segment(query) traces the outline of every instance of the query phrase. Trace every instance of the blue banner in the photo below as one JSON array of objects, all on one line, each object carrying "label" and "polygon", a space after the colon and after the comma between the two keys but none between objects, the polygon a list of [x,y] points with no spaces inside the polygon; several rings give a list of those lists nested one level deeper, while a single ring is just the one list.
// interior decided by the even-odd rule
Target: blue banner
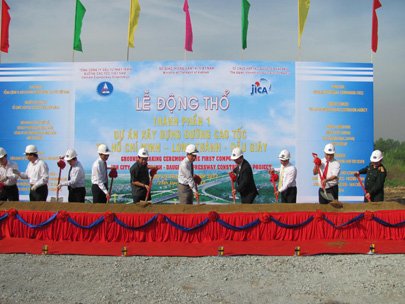
[{"label": "blue banner", "polygon": [[[367,164],[373,143],[373,64],[351,63],[330,63],[243,61],[164,61],[160,62],[93,62],[34,64],[1,64],[1,101],[0,106],[4,127],[0,139],[10,158],[18,162],[20,170],[25,170],[27,163],[23,154],[26,144],[36,144],[40,151],[40,157],[48,163],[51,171],[50,196],[54,196],[58,175],[57,158],[74,146],[86,171],[87,200],[91,201],[91,165],[98,156],[97,145],[105,142],[112,151],[108,164],[118,169],[118,178],[114,180],[113,201],[124,203],[132,201],[129,179],[129,168],[136,160],[137,151],[143,146],[149,150],[149,164],[161,166],[153,185],[153,202],[177,202],[177,170],[187,144],[194,143],[200,152],[194,168],[203,181],[199,188],[205,202],[216,203],[232,203],[231,186],[228,174],[236,165],[230,159],[231,150],[237,146],[241,147],[247,160],[251,163],[260,195],[256,198],[255,203],[270,203],[275,201],[268,171],[270,166],[279,167],[278,153],[287,148],[292,154],[291,162],[298,168],[298,201],[303,202],[317,202],[316,176],[312,175],[312,151],[322,155],[323,146],[329,142],[335,143],[337,151],[336,158],[341,162],[340,201],[362,201],[362,192],[352,173]],[[27,199],[28,184],[22,180],[19,184],[22,199]],[[66,189],[62,188],[62,196],[67,196]],[[62,172],[62,179],[66,179],[67,172]]]}]

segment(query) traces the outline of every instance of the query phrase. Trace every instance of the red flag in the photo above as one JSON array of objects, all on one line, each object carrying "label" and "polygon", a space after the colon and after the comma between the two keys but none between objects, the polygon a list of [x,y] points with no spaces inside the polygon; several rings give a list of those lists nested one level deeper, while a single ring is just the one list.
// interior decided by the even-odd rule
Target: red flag
[{"label": "red flag", "polygon": [[373,3],[373,7],[372,26],[372,40],[371,45],[372,51],[375,53],[377,51],[378,43],[378,20],[376,10],[382,6],[379,0],[374,0]]},{"label": "red flag", "polygon": [[183,6],[183,10],[185,13],[186,17],[185,36],[185,50],[192,52],[193,36],[192,28],[191,19],[189,11],[188,0],[185,0]]},{"label": "red flag", "polygon": [[5,0],[2,0],[2,5],[1,34],[1,51],[7,53],[8,53],[9,45],[9,26],[11,18],[10,17],[9,11],[10,7],[8,5]]}]

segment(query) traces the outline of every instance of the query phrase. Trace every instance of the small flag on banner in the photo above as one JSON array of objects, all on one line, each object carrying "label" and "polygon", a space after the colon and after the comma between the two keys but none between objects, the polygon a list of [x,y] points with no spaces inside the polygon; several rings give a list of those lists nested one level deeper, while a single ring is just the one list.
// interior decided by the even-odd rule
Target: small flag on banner
[{"label": "small flag on banner", "polygon": [[301,45],[302,33],[303,33],[306,20],[309,11],[310,5],[310,0],[298,0],[298,26],[299,24],[298,33],[298,46],[300,49]]},{"label": "small flag on banner", "polygon": [[378,20],[376,10],[382,7],[382,6],[379,0],[374,0],[373,3],[373,7],[372,26],[372,40],[371,47],[373,52],[376,53],[378,45]]},{"label": "small flag on banner", "polygon": [[242,0],[242,43],[242,49],[246,49],[247,47],[247,41],[248,23],[249,25],[248,18],[250,6],[250,3],[246,0]]},{"label": "small flag on banner", "polygon": [[191,19],[189,11],[188,0],[185,0],[183,6],[183,11],[184,11],[186,16],[185,29],[185,45],[184,47],[186,51],[192,52],[193,36],[192,28]]},{"label": "small flag on banner", "polygon": [[7,53],[8,53],[9,47],[9,26],[11,19],[9,12],[10,8],[6,2],[5,0],[2,0],[2,6],[1,27],[1,51]]},{"label": "small flag on banner", "polygon": [[134,48],[134,35],[137,27],[141,8],[140,7],[139,0],[131,0],[130,9],[129,23],[128,34],[128,47]]},{"label": "small flag on banner", "polygon": [[76,0],[76,6],[75,21],[74,36],[73,49],[77,51],[83,51],[82,48],[81,38],[80,38],[82,27],[83,19],[86,12],[86,10],[84,6],[80,1],[81,0]]}]

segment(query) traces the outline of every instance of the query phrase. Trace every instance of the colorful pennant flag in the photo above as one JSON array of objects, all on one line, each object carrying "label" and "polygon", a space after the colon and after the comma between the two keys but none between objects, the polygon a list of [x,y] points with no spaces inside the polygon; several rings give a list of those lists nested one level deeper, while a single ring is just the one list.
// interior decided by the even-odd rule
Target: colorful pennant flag
[{"label": "colorful pennant flag", "polygon": [[310,5],[310,0],[298,0],[298,23],[299,27],[298,32],[298,45],[299,49],[301,47],[301,43],[302,33],[303,33],[306,20],[309,11]]},{"label": "colorful pennant flag", "polygon": [[5,0],[2,0],[2,6],[1,27],[1,51],[7,53],[8,53],[9,45],[9,26],[11,19],[9,12],[10,8],[6,2]]},{"label": "colorful pennant flag", "polygon": [[128,47],[134,48],[134,36],[136,29],[138,25],[138,22],[141,9],[140,7],[139,0],[131,0],[130,9],[129,23],[128,32]]},{"label": "colorful pennant flag", "polygon": [[83,20],[86,10],[84,6],[80,1],[81,0],[76,0],[76,6],[75,21],[74,36],[73,49],[77,51],[83,51],[82,48],[81,38],[80,38]]},{"label": "colorful pennant flag", "polygon": [[186,51],[192,52],[193,36],[192,28],[191,19],[189,11],[188,0],[185,0],[183,6],[183,10],[185,13],[186,18],[185,27],[185,45],[184,47]]},{"label": "colorful pennant flag", "polygon": [[376,53],[378,45],[378,20],[376,10],[382,7],[382,6],[379,0],[374,0],[373,3],[373,7],[372,26],[372,38],[371,47],[373,52]]},{"label": "colorful pennant flag", "polygon": [[247,47],[247,41],[248,23],[249,25],[248,18],[250,6],[250,3],[246,0],[242,0],[242,6],[241,4],[242,14],[242,49],[246,49]]}]

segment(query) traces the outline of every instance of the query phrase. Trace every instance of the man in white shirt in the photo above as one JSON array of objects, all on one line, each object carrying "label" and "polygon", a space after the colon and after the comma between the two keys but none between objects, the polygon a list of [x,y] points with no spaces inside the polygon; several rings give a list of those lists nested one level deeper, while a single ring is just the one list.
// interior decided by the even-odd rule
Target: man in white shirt
[{"label": "man in white shirt", "polygon": [[73,149],[68,149],[65,154],[65,160],[69,163],[70,167],[68,174],[68,181],[60,183],[57,187],[60,190],[62,186],[67,186],[69,193],[68,198],[68,202],[79,202],[84,203],[85,201],[86,190],[85,189],[85,173],[83,168],[81,164],[77,158],[77,152]]},{"label": "man in white shirt", "polygon": [[193,163],[196,159],[197,155],[199,151],[197,150],[195,145],[191,144],[186,147],[186,156],[180,164],[178,174],[178,195],[180,204],[193,204],[193,194],[197,201],[199,201],[199,196],[196,184],[194,180],[194,176]]},{"label": "man in white shirt", "polygon": [[97,160],[93,163],[92,168],[92,174],[91,179],[92,183],[92,187],[93,203],[106,203],[109,201],[110,197],[108,190],[107,161],[110,155],[110,151],[108,147],[104,144],[100,144],[98,147],[98,152],[99,156]]},{"label": "man in white shirt", "polygon": [[18,171],[18,165],[14,162],[7,160],[7,153],[4,148],[0,147],[0,201],[19,201],[19,193],[18,188],[16,184],[17,183],[18,175],[14,171]]},{"label": "man in white shirt", "polygon": [[291,164],[289,160],[290,160],[290,152],[284,148],[279,155],[279,159],[281,164],[280,168],[274,170],[279,172],[278,186],[275,195],[277,196],[281,193],[281,202],[288,203],[296,203],[297,192],[296,181],[297,171],[296,167]]},{"label": "man in white shirt", "polygon": [[[325,157],[321,160],[315,157],[314,162],[313,174],[318,176],[318,180],[320,187],[318,192],[319,202],[321,204],[327,204],[334,200],[338,200],[338,196],[339,190],[338,185],[340,170],[340,163],[334,159],[335,149],[333,144],[330,143],[325,145],[324,149]],[[326,198],[332,196],[330,200]]]},{"label": "man in white shirt", "polygon": [[29,162],[25,172],[20,172],[20,177],[23,179],[29,179],[30,189],[29,197],[31,201],[46,201],[48,194],[48,189],[49,171],[48,166],[43,160],[39,159],[38,155],[38,151],[35,145],[27,145],[25,151],[26,157]]}]

